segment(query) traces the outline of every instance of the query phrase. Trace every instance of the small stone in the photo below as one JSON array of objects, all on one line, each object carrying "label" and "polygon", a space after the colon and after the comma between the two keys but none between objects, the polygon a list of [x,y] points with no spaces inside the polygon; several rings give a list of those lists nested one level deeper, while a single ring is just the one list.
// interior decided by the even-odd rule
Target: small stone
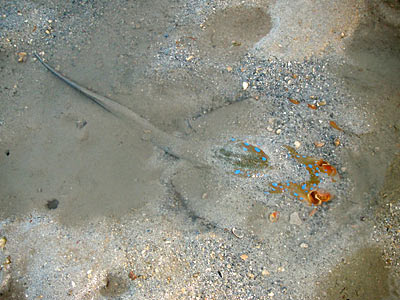
[{"label": "small stone", "polygon": [[269,292],[268,295],[269,297],[273,297],[274,295],[274,293],[273,292]]},{"label": "small stone", "polygon": [[315,147],[320,148],[324,146],[326,144],[324,142],[320,142],[316,141],[318,142],[314,142]]},{"label": "small stone", "polygon": [[247,82],[243,82],[242,84],[243,90],[247,90],[248,86],[249,88],[249,83]]},{"label": "small stone", "polygon": [[266,270],[263,270],[261,274],[264,276],[269,276],[270,274],[270,272]]},{"label": "small stone", "polygon": [[301,243],[300,246],[301,248],[305,248],[304,249],[309,247],[310,246],[306,243]]},{"label": "small stone", "polygon": [[297,150],[301,145],[302,144],[298,141],[296,141],[295,140],[294,145]]},{"label": "small stone", "polygon": [[282,130],[281,129],[277,129],[276,132],[276,134],[279,134],[277,135],[281,134]]},{"label": "small stone", "polygon": [[269,216],[269,218],[270,222],[274,223],[278,221],[279,219],[280,213],[277,211],[272,212]]},{"label": "small stone", "polygon": [[284,267],[278,267],[277,271],[280,272],[284,272],[285,271]]},{"label": "small stone", "polygon": [[21,63],[26,61],[27,57],[27,53],[25,52],[19,52],[17,53],[18,57],[18,62],[20,62]]},{"label": "small stone", "polygon": [[79,129],[81,129],[87,125],[87,121],[85,120],[78,120],[80,121],[76,121],[76,127]]},{"label": "small stone", "polygon": [[47,205],[46,205],[48,209],[56,209],[58,207],[59,203],[60,202],[56,199],[51,200],[47,201]]},{"label": "small stone", "polygon": [[186,58],[187,59],[185,60],[189,62],[194,59],[194,57],[195,56],[191,55],[190,56]]},{"label": "small stone", "polygon": [[7,242],[7,241],[6,237],[2,237],[0,240],[0,249],[3,249],[5,246]]},{"label": "small stone", "polygon": [[246,261],[248,259],[248,255],[244,254],[243,254],[239,257],[244,261]]},{"label": "small stone", "polygon": [[267,127],[267,131],[272,132],[273,130],[273,128],[269,126]]},{"label": "small stone", "polygon": [[337,148],[340,144],[340,139],[338,138],[337,137],[334,141],[334,144]]},{"label": "small stone", "polygon": [[298,213],[297,212],[293,212],[290,216],[289,218],[289,222],[291,225],[295,225],[300,226],[302,224],[302,220],[300,218]]},{"label": "small stone", "polygon": [[247,275],[250,279],[254,279],[255,277],[256,276],[252,273],[248,273]]},{"label": "small stone", "polygon": [[232,232],[234,236],[240,239],[244,237],[244,236],[243,232],[239,229],[235,228],[232,228]]},{"label": "small stone", "polygon": [[233,70],[231,66],[229,66],[225,69],[229,72],[231,72]]}]

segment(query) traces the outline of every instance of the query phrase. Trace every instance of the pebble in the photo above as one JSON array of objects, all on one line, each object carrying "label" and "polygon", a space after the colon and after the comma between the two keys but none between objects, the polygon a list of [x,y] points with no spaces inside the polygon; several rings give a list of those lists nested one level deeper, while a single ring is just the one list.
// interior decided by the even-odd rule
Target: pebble
[{"label": "pebble", "polygon": [[290,215],[289,222],[291,225],[295,225],[300,226],[302,224],[302,220],[300,218],[298,213],[296,212],[294,212]]},{"label": "pebble", "polygon": [[7,241],[6,237],[2,237],[0,240],[0,249],[3,249],[5,246],[7,242]]},{"label": "pebble", "polygon": [[249,83],[247,82],[243,82],[242,84],[243,90],[247,90],[248,86],[249,88]]},{"label": "pebble", "polygon": [[295,140],[294,145],[297,150],[301,145],[302,144],[298,141],[296,141]]},{"label": "pebble", "polygon": [[276,132],[276,134],[279,134],[277,135],[281,134],[282,130],[281,129],[277,129]]},{"label": "pebble", "polygon": [[244,254],[243,254],[239,257],[243,260],[246,261],[248,259],[248,255]]},{"label": "pebble", "polygon": [[263,270],[261,274],[264,276],[269,276],[270,274],[270,272],[266,270]]},{"label": "pebble", "polygon": [[326,144],[323,142],[314,142],[315,147],[319,148],[324,146]]},{"label": "pebble", "polygon": [[301,243],[300,246],[301,248],[305,248],[304,249],[309,247],[310,246],[306,243]]}]

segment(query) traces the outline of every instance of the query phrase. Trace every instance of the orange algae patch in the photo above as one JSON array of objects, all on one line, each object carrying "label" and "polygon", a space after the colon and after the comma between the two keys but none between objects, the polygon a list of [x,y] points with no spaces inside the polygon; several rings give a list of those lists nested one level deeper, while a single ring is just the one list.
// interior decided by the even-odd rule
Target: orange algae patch
[{"label": "orange algae patch", "polygon": [[318,190],[314,190],[308,193],[307,198],[308,203],[309,201],[309,205],[313,205],[317,206],[322,205],[323,202],[327,202],[331,200],[334,197],[328,192],[324,191],[317,189]]},{"label": "orange algae patch", "polygon": [[315,163],[321,168],[321,171],[327,174],[329,175],[327,176],[335,176],[337,175],[337,171],[335,167],[331,165],[327,162],[323,160],[319,160]]},{"label": "orange algae patch", "polygon": [[270,194],[288,192],[296,198],[302,201],[308,202],[309,205],[319,206],[323,203],[331,200],[333,197],[329,192],[323,191],[318,188],[320,181],[320,173],[325,173],[329,176],[335,176],[337,173],[336,169],[326,161],[312,157],[301,155],[293,148],[289,146],[284,146],[289,152],[290,156],[296,159],[300,164],[306,168],[310,176],[308,181],[297,183],[292,181],[288,181],[279,183],[274,182],[269,184],[270,188],[269,192],[265,193]]}]

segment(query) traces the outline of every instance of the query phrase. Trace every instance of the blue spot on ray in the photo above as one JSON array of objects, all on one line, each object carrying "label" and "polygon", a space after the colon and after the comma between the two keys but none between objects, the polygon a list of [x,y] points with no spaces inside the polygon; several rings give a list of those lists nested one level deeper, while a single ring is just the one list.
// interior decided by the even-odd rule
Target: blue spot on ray
[{"label": "blue spot on ray", "polygon": [[235,170],[234,173],[236,174],[240,174],[242,172],[239,170]]},{"label": "blue spot on ray", "polygon": [[306,188],[306,184],[303,184],[302,187],[303,190],[307,189]]},{"label": "blue spot on ray", "polygon": [[274,182],[273,184],[272,182],[272,186],[277,187],[278,185],[278,184]]},{"label": "blue spot on ray", "polygon": [[243,146],[243,151],[247,151],[248,149],[244,147]]},{"label": "blue spot on ray", "polygon": [[235,138],[231,138],[231,141],[236,141],[236,139]]},{"label": "blue spot on ray", "polygon": [[297,197],[299,195],[297,193],[293,193],[293,195]]},{"label": "blue spot on ray", "polygon": [[260,152],[260,149],[256,147],[254,147],[254,149],[256,152]]},{"label": "blue spot on ray", "polygon": [[268,160],[264,157],[262,157],[262,160],[264,161]]},{"label": "blue spot on ray", "polygon": [[308,166],[309,168],[313,168],[313,167],[310,163]]},{"label": "blue spot on ray", "polygon": [[245,147],[246,146],[249,146],[250,144],[246,142],[244,142]]},{"label": "blue spot on ray", "polygon": [[271,188],[272,191],[276,191],[276,189],[275,188]]},{"label": "blue spot on ray", "polygon": [[315,176],[319,176],[319,173],[315,173]]}]

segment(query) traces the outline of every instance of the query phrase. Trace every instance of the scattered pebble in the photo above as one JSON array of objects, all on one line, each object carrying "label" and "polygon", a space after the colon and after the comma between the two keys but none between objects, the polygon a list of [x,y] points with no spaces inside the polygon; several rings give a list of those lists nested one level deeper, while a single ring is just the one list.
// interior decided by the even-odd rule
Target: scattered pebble
[{"label": "scattered pebble", "polygon": [[249,88],[249,83],[247,82],[243,82],[242,86],[243,88],[243,90],[247,90],[248,86]]},{"label": "scattered pebble", "polygon": [[240,229],[232,228],[232,232],[234,236],[240,239],[244,237],[244,235]]},{"label": "scattered pebble", "polygon": [[278,135],[282,133],[282,130],[281,129],[277,129],[276,131],[276,135],[277,133]]},{"label": "scattered pebble", "polygon": [[79,129],[81,129],[87,125],[87,121],[85,120],[80,120],[76,122],[76,127]]},{"label": "scattered pebble", "polygon": [[231,72],[233,70],[231,66],[229,66],[225,69],[229,72]]},{"label": "scattered pebble", "polygon": [[244,254],[243,254],[239,257],[244,261],[246,261],[248,259],[248,255]]},{"label": "scattered pebble", "polygon": [[315,147],[320,148],[324,146],[326,144],[324,142],[320,142],[316,141],[317,142],[314,142]]},{"label": "scattered pebble", "polygon": [[295,141],[294,144],[294,145],[296,149],[300,148],[301,144],[299,141]]},{"label": "scattered pebble", "polygon": [[268,295],[269,297],[273,297],[274,295],[274,293],[273,292],[269,292]]},{"label": "scattered pebble", "polygon": [[3,249],[5,246],[7,242],[7,241],[6,237],[2,237],[0,240],[0,249]]},{"label": "scattered pebble", "polygon": [[59,203],[60,202],[56,199],[52,199],[54,200],[48,200],[46,205],[48,209],[56,209],[58,207]]},{"label": "scattered pebble", "polygon": [[290,216],[289,218],[289,222],[291,225],[295,225],[300,226],[302,224],[302,220],[300,218],[298,213],[297,212],[293,212]]},{"label": "scattered pebble", "polygon": [[334,144],[337,148],[340,144],[340,139],[338,138],[337,137],[334,141]]},{"label": "scattered pebble", "polygon": [[304,249],[309,247],[310,246],[306,243],[301,243],[300,246],[301,248],[305,248]]},{"label": "scattered pebble", "polygon": [[195,56],[191,55],[190,56],[186,58],[187,59],[185,60],[189,62],[194,59],[194,57]]},{"label": "scattered pebble", "polygon": [[18,62],[20,62],[21,63],[26,61],[27,57],[27,53],[25,52],[19,52],[17,53],[18,57]]},{"label": "scattered pebble", "polygon": [[264,276],[269,276],[270,274],[270,272],[266,270],[263,270],[261,274]]},{"label": "scattered pebble", "polygon": [[278,221],[279,219],[279,217],[280,213],[276,211],[272,212],[269,216],[270,223],[271,222],[273,223]]}]

